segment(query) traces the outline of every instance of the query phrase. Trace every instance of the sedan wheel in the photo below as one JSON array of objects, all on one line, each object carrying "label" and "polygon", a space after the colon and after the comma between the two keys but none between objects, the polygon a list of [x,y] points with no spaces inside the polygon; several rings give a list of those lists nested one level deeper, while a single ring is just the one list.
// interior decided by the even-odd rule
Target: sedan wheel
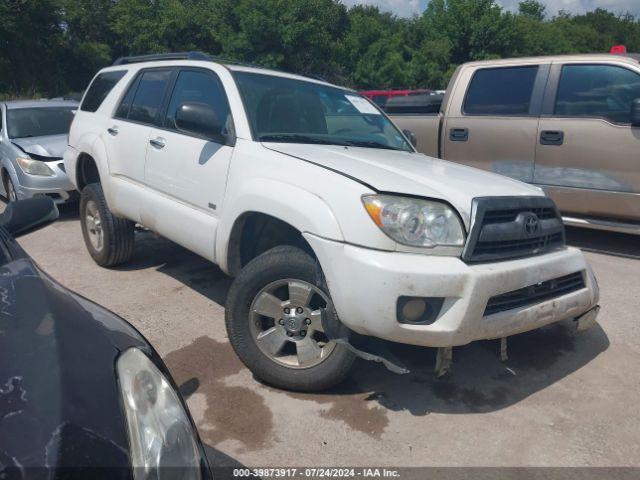
[{"label": "sedan wheel", "polygon": [[5,189],[7,194],[7,198],[9,202],[13,202],[17,201],[17,194],[11,178],[7,176],[5,185]]}]

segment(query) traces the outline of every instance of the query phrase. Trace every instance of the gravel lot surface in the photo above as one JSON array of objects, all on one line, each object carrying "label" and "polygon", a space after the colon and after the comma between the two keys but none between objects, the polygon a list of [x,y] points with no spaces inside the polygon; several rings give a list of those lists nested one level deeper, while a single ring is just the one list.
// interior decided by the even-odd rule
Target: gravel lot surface
[{"label": "gravel lot surface", "polygon": [[94,265],[83,244],[76,208],[64,208],[60,222],[22,238],[20,243],[44,270],[66,286],[107,307],[134,324],[161,353],[186,397],[214,465],[279,466],[345,465],[356,466],[640,466],[640,321],[640,237],[570,229],[569,242],[584,249],[601,285],[600,325],[577,337],[567,336],[558,326],[510,338],[508,362],[500,363],[498,341],[482,342],[454,349],[453,375],[439,381],[432,376],[436,350],[394,345],[394,352],[412,367],[412,373],[400,377],[375,364],[361,361],[348,382],[334,391],[313,395],[286,393],[259,384],[235,357],[225,335],[224,304],[230,280],[212,264],[170,242],[146,232],[137,233],[135,256],[130,264],[110,271]]}]

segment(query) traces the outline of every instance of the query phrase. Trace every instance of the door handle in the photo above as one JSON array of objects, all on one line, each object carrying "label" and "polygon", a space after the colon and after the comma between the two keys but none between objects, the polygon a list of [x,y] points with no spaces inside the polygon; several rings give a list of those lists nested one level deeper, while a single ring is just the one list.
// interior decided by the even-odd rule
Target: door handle
[{"label": "door handle", "polygon": [[564,131],[551,131],[547,130],[541,132],[540,137],[540,145],[547,145],[558,146],[563,144],[564,140]]},{"label": "door handle", "polygon": [[469,136],[469,132],[467,128],[452,128],[450,131],[450,135],[449,137],[451,141],[460,141],[465,142],[467,141]]},{"label": "door handle", "polygon": [[157,149],[161,149],[165,147],[166,144],[164,139],[160,137],[159,137],[155,139],[151,139],[149,142],[153,147]]},{"label": "door handle", "polygon": [[119,131],[120,130],[116,127],[118,126],[115,126],[108,128],[107,131],[110,135],[114,136],[118,135]]}]

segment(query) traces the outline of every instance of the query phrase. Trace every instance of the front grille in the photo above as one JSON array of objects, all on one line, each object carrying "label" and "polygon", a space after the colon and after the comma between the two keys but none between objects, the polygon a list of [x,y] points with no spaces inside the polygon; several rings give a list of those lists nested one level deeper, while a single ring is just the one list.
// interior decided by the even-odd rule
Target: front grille
[{"label": "front grille", "polygon": [[474,199],[475,217],[463,255],[463,259],[468,262],[496,261],[529,256],[548,252],[565,244],[564,228],[560,217],[553,201],[546,197],[486,197]]},{"label": "front grille", "polygon": [[579,290],[585,287],[584,277],[582,272],[576,272],[565,276],[543,282],[489,298],[484,314],[485,316],[521,307],[529,306]]}]

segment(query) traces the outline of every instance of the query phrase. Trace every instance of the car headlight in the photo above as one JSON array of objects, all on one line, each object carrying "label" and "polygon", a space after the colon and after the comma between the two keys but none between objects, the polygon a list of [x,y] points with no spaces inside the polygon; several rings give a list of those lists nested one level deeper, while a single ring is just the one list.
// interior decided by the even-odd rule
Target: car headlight
[{"label": "car headlight", "polygon": [[442,202],[390,195],[371,195],[362,197],[365,208],[372,219],[384,233],[394,240],[401,244],[414,247],[433,247],[438,245],[459,246],[464,244],[464,230],[457,213],[449,206]]},{"label": "car headlight", "polygon": [[56,174],[54,172],[45,162],[24,157],[17,157],[16,160],[18,164],[25,173],[33,175],[42,176],[53,176]]},{"label": "car headlight", "polygon": [[177,395],[169,382],[145,354],[137,348],[130,348],[117,359],[117,370],[123,402],[125,408],[131,454],[132,465],[135,479],[160,478],[159,468],[170,467],[172,475],[182,470],[175,478],[188,479],[201,479],[200,456],[196,441],[196,435]]}]

